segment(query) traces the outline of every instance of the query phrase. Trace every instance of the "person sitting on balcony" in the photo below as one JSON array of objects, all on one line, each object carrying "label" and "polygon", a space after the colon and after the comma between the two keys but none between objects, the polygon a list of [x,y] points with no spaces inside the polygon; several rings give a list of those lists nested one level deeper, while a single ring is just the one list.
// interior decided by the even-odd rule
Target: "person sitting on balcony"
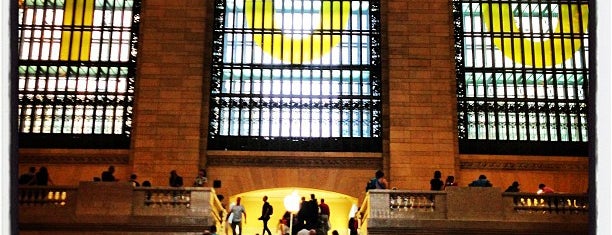
[{"label": "person sitting on balcony", "polygon": [[505,191],[506,192],[520,192],[519,184],[518,181],[514,181]]},{"label": "person sitting on balcony", "polygon": [[542,183],[540,183],[538,187],[540,189],[537,192],[538,195],[543,194],[551,194],[556,192],[551,188]]},{"label": "person sitting on balcony", "polygon": [[468,186],[473,187],[492,187],[492,185],[485,175],[480,175],[478,179],[473,181],[473,182],[468,185]]},{"label": "person sitting on balcony", "polygon": [[110,166],[109,166],[107,171],[102,172],[101,176],[101,180],[104,182],[114,182],[119,180],[117,179],[116,179],[114,175],[113,175],[115,171],[115,167],[112,165]]}]

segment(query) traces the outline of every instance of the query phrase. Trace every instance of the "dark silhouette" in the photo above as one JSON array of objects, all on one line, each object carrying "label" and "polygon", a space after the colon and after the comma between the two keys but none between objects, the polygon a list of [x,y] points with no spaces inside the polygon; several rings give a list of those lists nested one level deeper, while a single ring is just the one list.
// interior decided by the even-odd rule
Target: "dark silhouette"
[{"label": "dark silhouette", "polygon": [[267,196],[264,196],[262,200],[263,200],[264,204],[262,206],[262,210],[261,215],[258,219],[263,221],[263,230],[262,235],[265,235],[267,230],[269,235],[273,235],[268,227],[268,222],[270,219],[271,214],[272,216],[273,210],[273,209],[271,205],[267,202],[268,198]]},{"label": "dark silhouette", "polygon": [[310,194],[311,200],[307,202],[306,215],[306,219],[305,217],[306,223],[306,228],[309,229],[315,229],[319,227],[319,222],[318,218],[319,216],[318,207],[318,203],[316,198],[314,194]]},{"label": "dark silhouette", "polygon": [[333,230],[332,233],[332,235],[339,235],[339,232],[337,230]]},{"label": "dark silhouette", "polygon": [[430,180],[430,190],[434,190],[437,191],[442,190],[444,183],[441,179],[442,175],[440,171],[436,171],[435,170],[433,179]]},{"label": "dark silhouette", "polygon": [[[305,227],[304,226],[307,217],[307,213],[308,203],[305,198],[306,197],[301,197],[301,202],[299,210],[295,219],[293,219],[298,221],[294,223],[293,224],[293,229],[296,231],[298,231]],[[296,233],[292,231],[292,234]]]},{"label": "dark silhouette", "polygon": [[[148,190],[147,190],[145,194],[145,201],[147,202],[147,206],[151,201],[152,195],[152,192]],[[151,187],[151,185],[150,181],[146,180],[144,182],[143,180],[142,187]]]},{"label": "dark silhouette", "polygon": [[35,185],[36,183],[36,168],[32,166],[32,167],[29,168],[28,172],[21,175],[18,180],[18,184],[21,185]]},{"label": "dark silhouette", "polygon": [[458,185],[456,181],[455,183],[455,177],[453,176],[447,176],[444,187],[445,188],[449,186],[456,186]]},{"label": "dark silhouette", "polygon": [[129,182],[133,185],[131,186],[138,187],[140,186],[140,183],[135,179],[137,179],[137,175],[135,174],[131,174],[130,177]]},{"label": "dark silhouette", "polygon": [[473,182],[468,185],[468,186],[473,187],[492,187],[492,185],[488,180],[485,175],[480,175],[478,179],[473,181]]},{"label": "dark silhouette", "polygon": [[109,166],[107,171],[102,172],[101,176],[101,180],[105,182],[114,182],[119,180],[117,179],[116,179],[114,175],[113,175],[115,171],[115,167],[112,165],[110,166]]},{"label": "dark silhouette", "polygon": [[348,226],[350,233],[348,234],[352,235],[356,235],[358,234],[357,230],[359,226],[358,225],[358,221],[355,217],[351,217],[348,222]]},{"label": "dark silhouette", "polygon": [[169,184],[171,187],[182,187],[183,185],[183,178],[177,174],[176,170],[172,170],[170,173]]},{"label": "dark silhouette", "polygon": [[38,172],[35,175],[36,181],[36,185],[42,185],[44,186],[49,185],[53,185],[53,182],[50,177],[48,172],[47,168],[43,166],[44,167],[40,167]]},{"label": "dark silhouette", "polygon": [[520,192],[519,184],[518,181],[514,181],[505,191],[506,192]]}]

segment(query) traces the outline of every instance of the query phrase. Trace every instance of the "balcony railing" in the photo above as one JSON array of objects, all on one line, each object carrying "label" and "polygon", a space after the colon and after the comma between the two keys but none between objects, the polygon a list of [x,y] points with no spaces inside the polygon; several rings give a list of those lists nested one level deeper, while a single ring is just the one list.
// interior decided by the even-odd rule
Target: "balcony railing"
[{"label": "balcony railing", "polygon": [[[499,188],[479,188],[453,187],[443,191],[391,190],[371,190],[366,196],[358,213],[360,235],[385,234],[401,235],[407,234],[588,234],[589,203],[587,194],[556,194],[538,195],[530,193],[502,193]],[[75,233],[85,233],[91,231],[191,234],[201,232],[213,225],[223,229],[222,223],[227,213],[217,198],[214,189],[190,187],[133,187],[127,183],[105,182],[83,182],[77,187],[51,186],[46,187],[36,186],[19,187],[19,230],[24,231],[54,231],[49,234]]]},{"label": "balcony railing", "polygon": [[226,212],[217,197],[214,189],[199,187],[132,187],[128,182],[81,182],[78,187],[50,186],[20,186],[18,191],[19,207],[19,230],[24,231],[56,231],[56,233],[75,231],[114,231],[131,232],[131,231],[172,233],[179,232],[201,232],[213,225],[221,227]]},{"label": "balcony railing", "polygon": [[363,202],[358,213],[360,225],[360,235],[373,234],[470,234],[474,233],[483,234],[588,234],[588,223],[589,203],[587,194],[554,194],[538,195],[534,193],[502,193],[499,188],[483,188],[453,187],[443,191],[387,190],[370,190]]}]

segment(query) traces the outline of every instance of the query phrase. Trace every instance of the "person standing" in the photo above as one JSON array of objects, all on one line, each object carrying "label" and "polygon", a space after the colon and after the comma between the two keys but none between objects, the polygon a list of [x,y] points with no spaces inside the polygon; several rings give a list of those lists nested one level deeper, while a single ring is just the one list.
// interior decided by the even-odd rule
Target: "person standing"
[{"label": "person standing", "polygon": [[330,229],[330,225],[329,221],[330,217],[330,211],[329,207],[325,202],[324,198],[321,198],[321,201],[319,205],[320,214],[321,222],[321,227],[324,233],[324,234],[328,234],[328,232]]},{"label": "person standing", "polygon": [[196,187],[203,187],[207,182],[206,172],[205,169],[200,169],[198,173],[198,175],[194,180],[193,186]]},{"label": "person standing", "polygon": [[110,166],[109,166],[107,171],[102,172],[101,177],[101,181],[106,182],[114,182],[119,180],[117,179],[116,179],[114,175],[113,175],[115,171],[115,167],[112,165]]},{"label": "person standing", "polygon": [[183,185],[183,178],[179,175],[177,174],[176,170],[172,170],[170,173],[169,184],[172,187],[182,187]]},{"label": "person standing", "polygon": [[376,189],[387,189],[388,187],[388,183],[385,177],[384,176],[385,174],[381,171],[383,170],[378,170],[375,174],[375,176],[377,180]]},{"label": "person standing", "polygon": [[[230,209],[230,213],[229,213],[227,218],[226,219],[230,224],[232,231],[233,235],[242,235],[243,228],[242,221],[242,215],[244,215],[245,225],[246,223],[247,215],[244,207],[240,204],[241,200],[240,196],[236,200],[236,205],[232,206]],[[239,228],[238,233],[236,231],[236,227],[238,227]]]},{"label": "person standing", "polygon": [[36,183],[36,167],[33,166],[29,168],[28,172],[21,175],[18,180],[18,184],[21,185],[35,185]]},{"label": "person standing", "polygon": [[36,185],[41,185],[45,186],[49,185],[53,185],[53,182],[50,177],[48,172],[47,168],[43,166],[44,167],[40,167],[38,172],[35,175],[36,181]]},{"label": "person standing", "polygon": [[263,221],[263,230],[262,235],[265,235],[267,230],[269,235],[273,235],[268,227],[268,222],[270,219],[271,214],[272,216],[273,211],[273,207],[267,202],[268,198],[269,197],[265,196],[263,198],[264,205],[263,203],[261,217],[258,218],[258,219]]},{"label": "person standing", "polygon": [[458,186],[458,184],[459,183],[455,182],[455,177],[451,175],[449,176],[447,176],[444,187],[445,190],[447,188],[445,187],[454,186]]},{"label": "person standing", "polygon": [[137,175],[133,173],[133,174],[130,175],[130,177],[129,181],[132,185],[134,187],[139,187],[140,185],[140,184],[137,180]]},{"label": "person standing", "polygon": [[358,235],[358,233],[357,231],[359,227],[358,222],[357,218],[356,220],[356,215],[352,217],[351,217],[348,222],[348,227],[350,232],[349,235]]},{"label": "person standing", "polygon": [[307,202],[306,217],[306,228],[309,229],[316,229],[319,227],[319,223],[318,217],[319,219],[319,209],[317,200],[314,193],[310,195],[311,199],[311,200]]},{"label": "person standing", "polygon": [[440,171],[436,170],[434,173],[434,177],[430,180],[430,190],[437,191],[442,190],[444,183],[441,179],[442,175]]}]

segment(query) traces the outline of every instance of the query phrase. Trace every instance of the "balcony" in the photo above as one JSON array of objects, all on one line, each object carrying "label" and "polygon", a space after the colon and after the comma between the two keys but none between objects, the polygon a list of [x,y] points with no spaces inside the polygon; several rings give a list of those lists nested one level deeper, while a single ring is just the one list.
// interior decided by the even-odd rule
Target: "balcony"
[{"label": "balcony", "polygon": [[360,234],[463,234],[566,234],[570,235],[588,234],[588,214],[589,206],[587,194],[557,194],[539,195],[532,193],[502,193],[499,188],[465,187],[450,187],[443,191],[376,190],[371,190],[366,197],[358,214],[360,225]]},{"label": "balcony", "polygon": [[[589,203],[587,194],[561,194],[539,195],[531,193],[502,193],[499,188],[481,188],[451,187],[444,191],[387,190],[371,190],[366,196],[357,214],[360,226],[360,234],[509,234],[588,234]],[[82,182],[77,186],[68,187],[62,186],[29,186],[19,187],[19,227],[21,234],[98,234],[102,232],[125,234],[200,234],[212,225],[219,227],[219,234],[224,234],[223,219],[227,213],[212,188],[133,187],[127,183],[103,182]],[[332,228],[339,230],[341,234],[346,234],[346,228]]]}]

